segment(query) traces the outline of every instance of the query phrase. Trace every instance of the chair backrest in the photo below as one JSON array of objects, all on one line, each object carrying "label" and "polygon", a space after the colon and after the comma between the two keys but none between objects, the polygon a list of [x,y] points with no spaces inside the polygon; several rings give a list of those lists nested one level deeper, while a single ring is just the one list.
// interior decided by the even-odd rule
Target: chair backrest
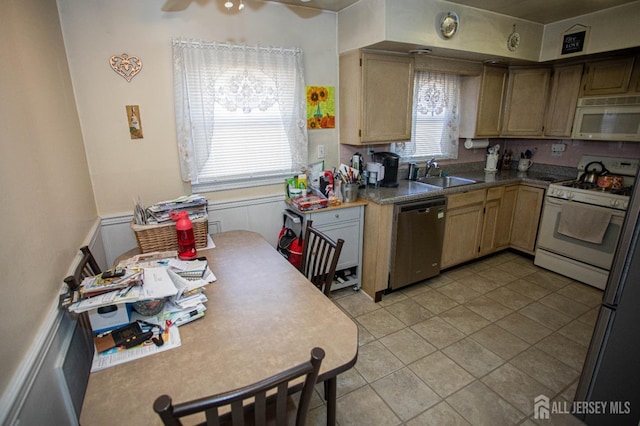
[{"label": "chair backrest", "polygon": [[[71,294],[78,292],[83,279],[87,277],[96,275],[102,273],[101,269],[87,245],[80,248],[82,254],[82,257],[73,274],[65,278],[64,281],[67,285]],[[93,356],[93,343],[92,330],[88,316],[86,312],[78,315],[78,321],[80,325],[85,331],[87,340],[87,344],[91,346],[91,353]]]},{"label": "chair backrest", "polygon": [[90,250],[87,246],[82,246],[80,250],[83,256],[76,268],[73,275],[66,277],[64,281],[71,291],[78,291],[80,286],[84,278],[96,275],[102,272],[98,264]]},{"label": "chair backrest", "polygon": [[335,242],[325,234],[313,227],[313,221],[309,220],[306,228],[303,246],[302,258],[300,270],[311,282],[328,296],[329,296],[337,265],[344,241],[343,239],[339,239]]},{"label": "chair backrest", "polygon": [[[63,365],[63,371],[70,387],[70,392],[78,398],[80,408],[88,382],[93,358],[95,351],[93,336],[93,332],[87,311],[80,314],[70,314],[77,322],[78,326],[74,332],[70,346],[74,350],[71,357],[68,353]],[[78,292],[83,279],[89,276],[93,276],[102,272],[102,271],[87,245],[80,248],[82,257],[72,275],[65,278],[64,281],[68,286],[70,294]]]},{"label": "chair backrest", "polygon": [[[166,426],[177,426],[182,425],[180,418],[198,413],[205,412],[206,425],[212,425],[231,424],[235,426],[244,425],[246,419],[248,424],[265,425],[268,418],[268,408],[273,408],[275,403],[276,425],[287,425],[287,399],[290,394],[298,391],[302,385],[302,389],[296,413],[296,425],[301,426],[305,425],[311,397],[325,353],[323,349],[316,347],[311,350],[310,360],[254,384],[238,389],[188,402],[173,405],[171,398],[167,395],[162,395],[155,400],[153,408]],[[298,383],[291,387],[289,382],[306,375],[303,385]],[[220,415],[219,408],[229,406],[231,411]],[[268,392],[277,389],[277,393]]]}]

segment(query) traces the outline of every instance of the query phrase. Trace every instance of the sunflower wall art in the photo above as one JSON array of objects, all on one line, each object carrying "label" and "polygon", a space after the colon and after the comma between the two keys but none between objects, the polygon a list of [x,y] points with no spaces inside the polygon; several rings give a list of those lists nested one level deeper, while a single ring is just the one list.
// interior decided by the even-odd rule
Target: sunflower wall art
[{"label": "sunflower wall art", "polygon": [[334,87],[330,86],[307,86],[306,90],[307,96],[307,125],[308,129],[316,129],[335,128],[335,106]]}]

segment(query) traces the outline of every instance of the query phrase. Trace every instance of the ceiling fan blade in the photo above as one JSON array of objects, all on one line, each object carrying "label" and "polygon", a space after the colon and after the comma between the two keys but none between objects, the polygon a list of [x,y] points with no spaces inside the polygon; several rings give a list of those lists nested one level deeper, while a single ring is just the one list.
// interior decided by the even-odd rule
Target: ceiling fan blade
[{"label": "ceiling fan blade", "polygon": [[163,6],[162,7],[162,11],[169,12],[180,11],[184,10],[190,5],[191,1],[192,0],[166,0]]}]

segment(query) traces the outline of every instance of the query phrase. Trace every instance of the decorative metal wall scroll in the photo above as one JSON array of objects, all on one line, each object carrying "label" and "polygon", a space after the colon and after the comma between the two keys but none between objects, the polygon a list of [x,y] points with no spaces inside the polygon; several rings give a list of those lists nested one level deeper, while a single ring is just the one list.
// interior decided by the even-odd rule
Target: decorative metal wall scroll
[{"label": "decorative metal wall scroll", "polygon": [[142,68],[142,63],[141,59],[135,56],[130,56],[123,52],[120,56],[115,55],[111,57],[109,62],[112,69],[118,74],[130,82],[132,78],[140,72]]}]

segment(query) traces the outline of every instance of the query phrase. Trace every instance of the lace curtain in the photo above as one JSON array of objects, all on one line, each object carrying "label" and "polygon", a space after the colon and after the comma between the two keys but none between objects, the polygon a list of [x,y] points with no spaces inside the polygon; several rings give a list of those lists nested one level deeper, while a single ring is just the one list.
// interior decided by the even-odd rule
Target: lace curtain
[{"label": "lace curtain", "polygon": [[455,159],[458,155],[459,122],[460,79],[458,75],[435,73],[424,71],[416,71],[414,81],[412,141],[395,144],[395,152],[410,161],[425,161],[433,157]]},{"label": "lace curtain", "polygon": [[[307,162],[307,143],[305,89],[302,51],[298,49],[270,48],[257,46],[241,46],[224,43],[173,39],[173,50],[175,105],[177,135],[182,179],[190,183],[235,181],[255,184],[256,180],[264,184],[282,181],[281,177],[300,170]],[[227,146],[220,140],[219,131],[224,126],[229,137],[235,137],[236,142],[227,141]],[[261,130],[254,117],[266,111],[268,119],[262,118],[267,128]],[[278,120],[279,133],[273,133],[268,129]],[[264,157],[265,149],[273,158]],[[218,155],[217,162],[211,160]]]}]

